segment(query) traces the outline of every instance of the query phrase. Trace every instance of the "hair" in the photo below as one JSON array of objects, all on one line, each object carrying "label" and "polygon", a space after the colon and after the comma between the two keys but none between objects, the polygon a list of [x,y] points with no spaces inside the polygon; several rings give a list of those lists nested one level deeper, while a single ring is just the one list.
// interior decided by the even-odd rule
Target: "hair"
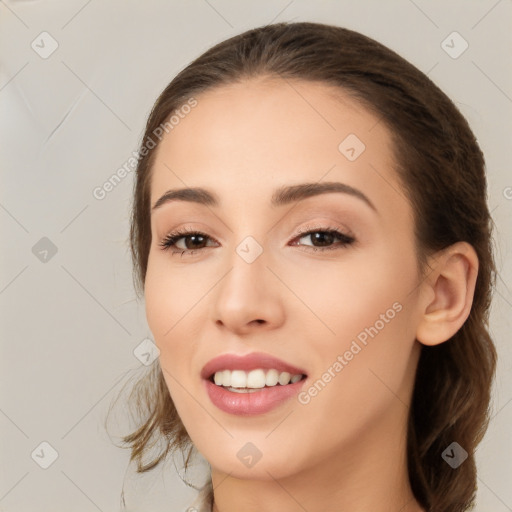
[{"label": "hair", "polygon": [[[152,138],[179,108],[196,95],[211,89],[260,77],[317,82],[337,87],[376,116],[391,133],[397,175],[414,212],[416,244],[420,268],[426,273],[427,257],[459,241],[470,243],[478,255],[479,266],[472,306],[468,319],[451,339],[436,346],[421,346],[407,427],[407,455],[409,479],[415,498],[427,511],[452,512],[468,510],[474,503],[477,485],[475,449],[482,439],[489,423],[489,406],[497,356],[488,328],[489,310],[496,274],[492,245],[492,220],[487,206],[485,164],[482,152],[466,120],[453,103],[425,74],[389,48],[360,33],[339,27],[316,23],[301,22],[272,24],[249,30],[213,46],[181,71],[158,97],[147,121],[136,172],[130,234],[130,241],[134,267],[134,283],[138,293],[143,292],[151,240],[150,219],[150,197],[151,169],[159,144]],[[143,472],[155,467],[173,450],[193,446],[173,404],[159,365],[154,364],[149,374],[138,382],[133,391],[133,402],[141,415],[141,426],[122,439],[131,449],[131,460],[137,462],[138,471]],[[468,458],[455,470],[442,459],[443,451],[455,441],[468,452]],[[163,438],[164,442],[156,454],[150,452]]]}]

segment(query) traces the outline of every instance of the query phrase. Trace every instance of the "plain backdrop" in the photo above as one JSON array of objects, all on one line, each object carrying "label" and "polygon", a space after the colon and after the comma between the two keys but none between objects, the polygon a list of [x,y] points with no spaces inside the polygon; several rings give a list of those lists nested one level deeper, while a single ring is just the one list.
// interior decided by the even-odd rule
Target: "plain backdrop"
[{"label": "plain backdrop", "polygon": [[476,454],[479,470],[478,512],[512,512],[512,353],[510,341],[512,309],[512,222],[511,136],[512,132],[512,2],[508,0],[394,0],[322,1],[290,0],[266,1],[202,0],[180,1],[90,0],[40,1],[0,0],[0,223],[1,227],[0,278],[1,357],[0,362],[0,512],[117,511],[123,484],[133,511],[184,511],[196,493],[181,481],[173,464],[139,480],[127,470],[128,452],[116,447],[104,428],[105,412],[132,371],[145,369],[142,358],[150,332],[146,324],[144,305],[135,298],[127,243],[133,174],[129,174],[101,200],[93,194],[129,159],[142,137],[145,120],[158,94],[186,64],[214,44],[247,29],[275,21],[318,21],[355,29],[389,46],[422,70],[449,95],[468,120],[487,158],[489,203],[496,223],[496,254],[500,275],[492,312],[492,331],[500,356],[494,396],[492,423]]}]

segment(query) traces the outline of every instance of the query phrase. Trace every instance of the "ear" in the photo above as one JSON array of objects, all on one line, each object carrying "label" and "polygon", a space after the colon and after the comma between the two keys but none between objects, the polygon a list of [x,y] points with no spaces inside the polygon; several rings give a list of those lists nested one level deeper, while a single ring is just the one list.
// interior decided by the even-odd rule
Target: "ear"
[{"label": "ear", "polygon": [[431,260],[431,266],[432,270],[420,287],[420,318],[415,338],[422,344],[431,346],[439,344],[451,338],[462,326],[468,317],[471,309],[478,271],[478,258],[474,249],[468,242],[458,242],[439,252]]}]

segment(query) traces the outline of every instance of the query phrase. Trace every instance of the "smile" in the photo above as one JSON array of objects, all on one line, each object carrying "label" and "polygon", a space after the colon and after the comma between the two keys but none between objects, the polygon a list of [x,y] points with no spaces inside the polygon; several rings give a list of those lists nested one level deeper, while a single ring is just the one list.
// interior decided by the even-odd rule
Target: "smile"
[{"label": "smile", "polygon": [[209,399],[217,407],[223,411],[232,414],[245,416],[266,413],[282,405],[299,392],[307,376],[305,371],[267,354],[254,353],[243,356],[228,354],[217,357],[206,364],[201,373]]}]

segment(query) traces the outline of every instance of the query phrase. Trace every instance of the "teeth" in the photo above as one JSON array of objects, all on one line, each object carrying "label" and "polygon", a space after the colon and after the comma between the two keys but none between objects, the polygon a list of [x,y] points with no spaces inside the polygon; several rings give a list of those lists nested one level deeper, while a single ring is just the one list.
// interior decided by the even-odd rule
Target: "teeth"
[{"label": "teeth", "polygon": [[252,371],[247,374],[247,381],[246,388],[261,388],[265,387],[266,381],[265,373],[262,369],[257,369]]},{"label": "teeth", "polygon": [[301,380],[303,376],[302,374],[291,375],[289,372],[279,372],[275,369],[271,369],[266,372],[262,369],[256,369],[249,372],[238,370],[227,370],[219,371],[214,374],[214,381],[216,385],[226,387],[233,391],[244,392],[242,389],[260,389],[265,387],[273,387],[278,384],[282,385],[286,385],[290,383],[295,383]]},{"label": "teeth", "polygon": [[278,383],[279,379],[279,373],[276,369],[272,369],[267,372],[265,382],[267,387],[268,385],[269,387],[274,386]]},{"label": "teeth", "polygon": [[291,378],[291,374],[287,372],[282,372],[279,376],[279,384],[284,385],[288,384],[289,383]]},{"label": "teeth", "polygon": [[[240,370],[236,370],[231,372],[231,381],[230,386],[232,387],[239,388],[243,388],[247,387],[247,377],[248,377],[246,372]],[[226,384],[225,378],[224,377],[223,382],[224,380],[224,387]]]}]

